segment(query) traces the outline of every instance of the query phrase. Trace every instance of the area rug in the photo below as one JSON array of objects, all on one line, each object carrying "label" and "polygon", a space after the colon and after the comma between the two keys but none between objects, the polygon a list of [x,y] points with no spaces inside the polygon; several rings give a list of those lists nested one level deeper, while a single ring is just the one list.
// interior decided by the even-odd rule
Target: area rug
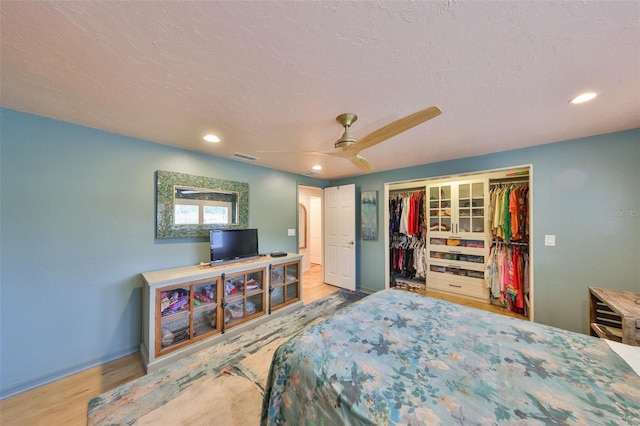
[{"label": "area rug", "polygon": [[333,294],[304,306],[293,312],[263,323],[224,342],[199,351],[170,365],[103,394],[90,401],[88,409],[88,425],[157,425],[161,424],[186,425],[259,425],[261,404],[272,355],[282,342],[309,326],[322,320],[365,296],[364,293],[341,290]]}]

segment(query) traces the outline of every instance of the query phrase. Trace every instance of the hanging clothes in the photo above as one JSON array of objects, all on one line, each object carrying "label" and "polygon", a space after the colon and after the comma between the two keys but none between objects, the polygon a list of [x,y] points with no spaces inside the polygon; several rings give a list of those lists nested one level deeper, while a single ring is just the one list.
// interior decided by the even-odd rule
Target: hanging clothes
[{"label": "hanging clothes", "polygon": [[399,210],[400,208],[398,204],[398,197],[393,197],[395,198],[390,198],[389,203],[389,229],[390,235],[392,235],[399,232],[400,217]]},{"label": "hanging clothes", "polygon": [[401,192],[389,196],[389,225],[390,239],[389,256],[391,264],[392,283],[395,277],[424,279],[426,275],[426,247],[424,243],[424,225],[425,219],[424,208],[425,191]]},{"label": "hanging clothes", "polygon": [[529,187],[528,182],[502,182],[500,183],[491,183],[489,194],[490,205],[489,210],[490,227],[493,240],[485,270],[485,282],[490,291],[492,300],[504,306],[511,312],[528,315],[527,303],[529,292],[528,241],[529,237],[528,199]]},{"label": "hanging clothes", "polygon": [[492,214],[489,217],[491,222],[490,227],[492,233],[493,239],[508,242],[512,241],[523,242],[528,242],[528,194],[529,192],[528,183],[520,183],[516,184],[499,184],[494,186],[490,189],[489,196],[490,203],[489,210]]},{"label": "hanging clothes", "polygon": [[410,235],[419,235],[422,233],[422,229],[424,221],[424,200],[425,194],[422,192],[415,192],[410,196],[409,203],[409,209],[408,222],[407,233]]},{"label": "hanging clothes", "polygon": [[497,242],[492,245],[487,263],[485,269],[485,281],[486,285],[490,290],[492,298],[505,306],[509,310],[521,314],[525,314],[525,309],[526,305],[525,301],[528,297],[529,287],[528,248],[526,245],[507,244],[502,242]]},{"label": "hanging clothes", "polygon": [[503,213],[502,228],[503,239],[506,241],[511,241],[511,215],[509,209],[509,201],[511,192],[511,188],[507,187],[504,192],[502,202]]},{"label": "hanging clothes", "polygon": [[408,219],[409,215],[410,205],[408,198],[405,197],[401,199],[402,207],[401,217],[400,222],[400,228],[399,232],[402,234],[408,234]]},{"label": "hanging clothes", "polygon": [[417,191],[412,193],[399,193],[389,199],[389,229],[390,235],[399,234],[415,236],[422,236],[424,230],[425,216],[424,207],[425,191]]}]

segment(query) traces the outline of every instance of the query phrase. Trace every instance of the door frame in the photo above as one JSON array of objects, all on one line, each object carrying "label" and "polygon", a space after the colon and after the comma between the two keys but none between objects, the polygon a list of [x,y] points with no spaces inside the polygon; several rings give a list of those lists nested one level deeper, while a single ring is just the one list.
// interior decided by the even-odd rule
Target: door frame
[{"label": "door frame", "polygon": [[[308,216],[307,231],[307,248],[303,249],[298,248],[298,253],[303,255],[302,268],[304,272],[309,271],[311,263],[310,248],[311,224],[311,211],[309,203],[309,199],[311,196],[320,198],[323,205],[324,205],[323,188],[300,184],[298,184],[297,201],[297,205],[303,204],[307,209]],[[324,236],[321,230],[320,257],[320,264],[324,266],[324,248],[323,246]],[[322,211],[320,211],[320,225],[322,228],[324,220]],[[298,217],[298,224],[297,235],[300,235],[299,222],[300,218]]]}]

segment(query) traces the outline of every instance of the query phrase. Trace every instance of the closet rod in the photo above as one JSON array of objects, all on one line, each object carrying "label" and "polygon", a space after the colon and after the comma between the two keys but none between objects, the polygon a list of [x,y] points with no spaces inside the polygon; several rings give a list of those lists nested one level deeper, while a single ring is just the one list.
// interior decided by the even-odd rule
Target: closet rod
[{"label": "closet rod", "polygon": [[529,182],[529,175],[525,175],[527,176],[506,176],[502,178],[489,179],[489,184],[495,183],[516,182]]},{"label": "closet rod", "polygon": [[413,193],[420,192],[424,194],[426,194],[426,190],[423,188],[416,188],[412,189],[392,190],[389,191],[389,195],[396,195],[406,193]]},{"label": "closet rod", "polygon": [[496,186],[512,184],[516,183],[529,183],[529,180],[527,179],[525,180],[516,180],[502,181],[496,182],[494,181],[490,182],[490,186]]},{"label": "closet rod", "polygon": [[512,241],[508,242],[501,240],[493,240],[492,243],[497,243],[509,245],[515,245],[528,246],[529,244],[530,243]]}]

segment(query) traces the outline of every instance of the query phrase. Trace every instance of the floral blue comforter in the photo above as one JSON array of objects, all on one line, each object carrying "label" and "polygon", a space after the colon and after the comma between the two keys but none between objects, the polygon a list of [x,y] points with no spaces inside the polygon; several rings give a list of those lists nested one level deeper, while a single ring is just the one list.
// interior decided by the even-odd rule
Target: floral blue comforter
[{"label": "floral blue comforter", "polygon": [[262,424],[287,425],[403,424],[407,425],[500,424],[518,424],[638,425],[640,421],[640,378],[605,342],[593,337],[462,306],[404,291],[386,290],[369,296],[292,338],[281,346],[274,355],[263,405]]}]

